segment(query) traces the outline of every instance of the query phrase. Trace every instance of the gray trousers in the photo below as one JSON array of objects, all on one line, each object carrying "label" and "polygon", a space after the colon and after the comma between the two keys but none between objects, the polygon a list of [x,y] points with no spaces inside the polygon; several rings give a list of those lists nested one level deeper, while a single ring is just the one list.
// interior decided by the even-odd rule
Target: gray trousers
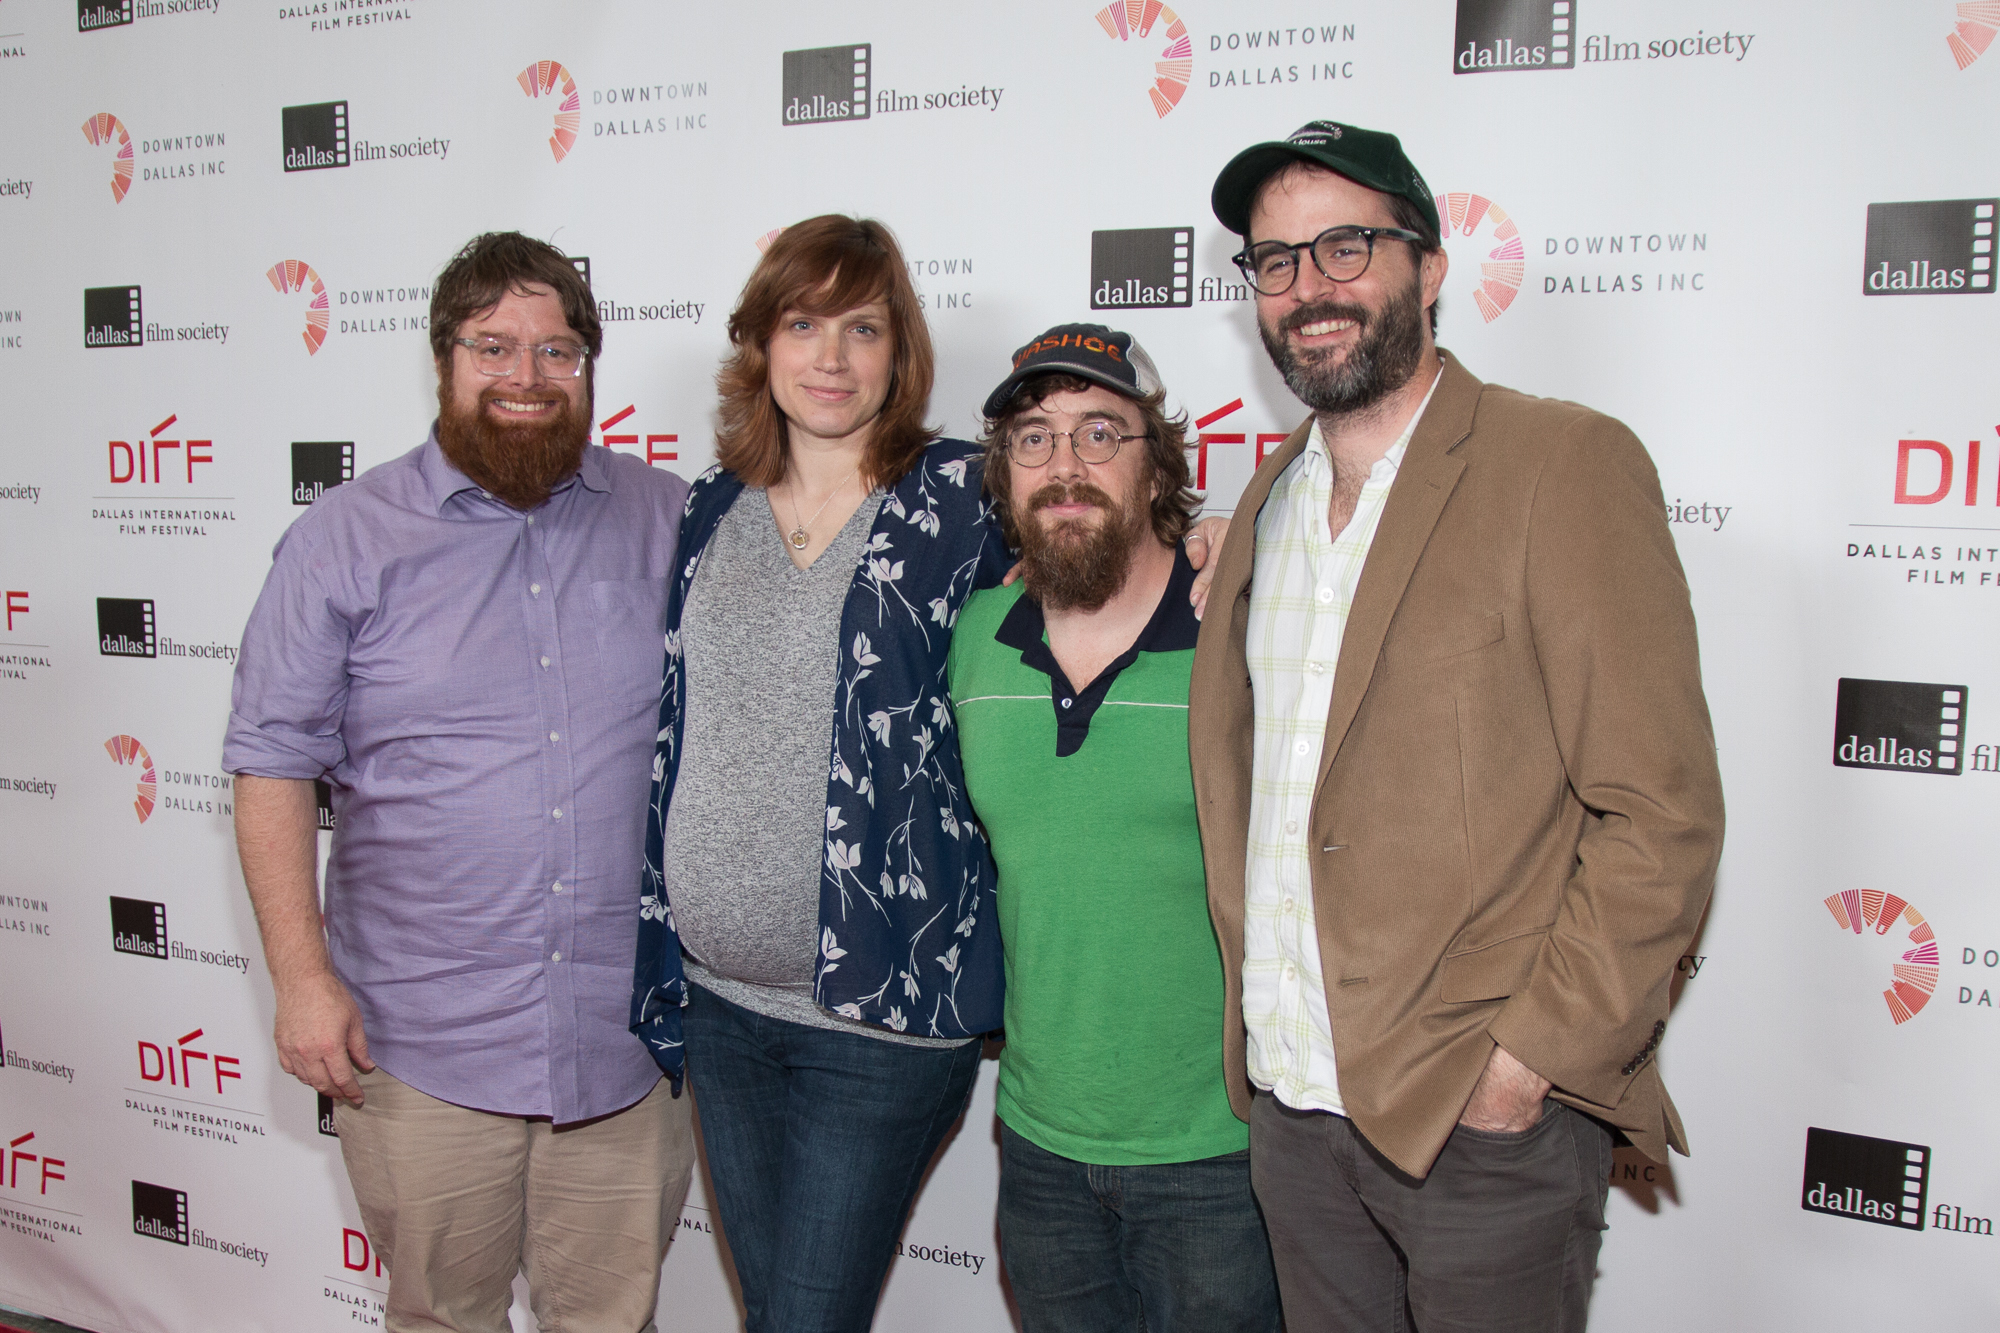
[{"label": "gray trousers", "polygon": [[1515,1135],[1457,1127],[1428,1176],[1420,1181],[1401,1172],[1368,1143],[1346,1116],[1293,1110],[1260,1090],[1250,1116],[1252,1182],[1267,1223],[1288,1333],[1583,1333],[1600,1245],[1611,1165],[1612,1135],[1603,1124],[1550,1100],[1536,1126]]}]

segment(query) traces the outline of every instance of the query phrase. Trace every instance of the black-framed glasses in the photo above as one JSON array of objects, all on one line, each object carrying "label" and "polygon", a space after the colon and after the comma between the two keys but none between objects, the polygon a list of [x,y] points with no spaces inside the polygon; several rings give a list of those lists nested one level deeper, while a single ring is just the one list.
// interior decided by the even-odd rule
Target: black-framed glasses
[{"label": "black-framed glasses", "polygon": [[1041,425],[1025,424],[1010,430],[1006,440],[1006,449],[1011,462],[1030,468],[1044,466],[1053,457],[1056,436],[1069,436],[1073,453],[1086,464],[1106,464],[1115,458],[1124,441],[1145,438],[1145,434],[1122,434],[1112,422],[1094,421],[1078,426],[1072,431],[1057,431]]},{"label": "black-framed glasses", "polygon": [[573,378],[581,375],[586,356],[584,349],[563,341],[551,341],[529,345],[495,337],[455,338],[454,342],[469,349],[475,367],[480,373],[494,378],[511,374],[519,364],[521,355],[531,347],[534,354],[533,363],[543,377],[552,379]]},{"label": "black-framed glasses", "polygon": [[1418,233],[1402,228],[1338,226],[1325,230],[1310,242],[1292,243],[1267,241],[1248,247],[1231,258],[1258,293],[1269,296],[1283,295],[1296,284],[1299,268],[1297,253],[1308,249],[1318,270],[1331,282],[1349,282],[1361,276],[1368,269],[1377,236],[1413,242],[1424,239]]}]

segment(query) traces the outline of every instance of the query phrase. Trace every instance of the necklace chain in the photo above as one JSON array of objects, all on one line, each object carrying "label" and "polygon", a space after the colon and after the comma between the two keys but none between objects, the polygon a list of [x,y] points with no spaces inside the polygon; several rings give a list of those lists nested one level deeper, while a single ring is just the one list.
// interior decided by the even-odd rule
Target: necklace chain
[{"label": "necklace chain", "polygon": [[854,474],[851,473],[829,494],[809,520],[799,521],[799,511],[796,493],[791,497],[795,523],[794,527],[787,535],[788,544],[795,550],[804,551],[810,543],[809,526],[816,521],[835,497],[844,491]]}]

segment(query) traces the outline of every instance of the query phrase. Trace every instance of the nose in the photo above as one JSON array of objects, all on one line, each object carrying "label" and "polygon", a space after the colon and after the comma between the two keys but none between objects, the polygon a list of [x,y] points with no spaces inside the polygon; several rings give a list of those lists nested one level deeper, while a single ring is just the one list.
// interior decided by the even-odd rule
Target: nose
[{"label": "nose", "polygon": [[541,384],[546,378],[543,373],[533,345],[521,348],[514,365],[502,381],[507,386],[526,388]]},{"label": "nose", "polygon": [[818,338],[814,367],[824,373],[837,373],[847,366],[846,343],[842,330],[828,329]]},{"label": "nose", "polygon": [[1056,436],[1056,442],[1048,466],[1048,479],[1068,483],[1080,480],[1087,475],[1086,466],[1075,452],[1073,435],[1065,433]]},{"label": "nose", "polygon": [[1337,291],[1339,286],[1322,273],[1308,248],[1302,248],[1297,254],[1297,277],[1288,297],[1297,304],[1304,305]]}]

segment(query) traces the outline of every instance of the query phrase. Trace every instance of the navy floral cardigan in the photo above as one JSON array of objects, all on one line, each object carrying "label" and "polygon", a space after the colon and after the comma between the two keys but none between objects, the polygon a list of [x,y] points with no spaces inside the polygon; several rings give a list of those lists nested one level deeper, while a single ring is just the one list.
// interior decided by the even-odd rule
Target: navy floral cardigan
[{"label": "navy floral cardigan", "polygon": [[[812,997],[824,1009],[898,1032],[947,1038],[975,1036],[1001,1026],[1003,979],[998,923],[990,907],[996,872],[967,795],[946,680],[946,657],[958,613],[973,590],[997,584],[1011,561],[982,489],[982,450],[962,441],[940,440],[883,500],[844,602],[840,633],[841,668],[831,708],[825,839],[820,882],[820,941]],[[710,537],[745,489],[737,475],[715,466],[693,484],[679,533],[683,561],[667,603],[665,663],[647,834],[631,1025],[678,1090],[685,1069],[681,1019],[687,985],[662,867],[663,830],[677,775],[686,694],[679,639],[683,607]]]}]

